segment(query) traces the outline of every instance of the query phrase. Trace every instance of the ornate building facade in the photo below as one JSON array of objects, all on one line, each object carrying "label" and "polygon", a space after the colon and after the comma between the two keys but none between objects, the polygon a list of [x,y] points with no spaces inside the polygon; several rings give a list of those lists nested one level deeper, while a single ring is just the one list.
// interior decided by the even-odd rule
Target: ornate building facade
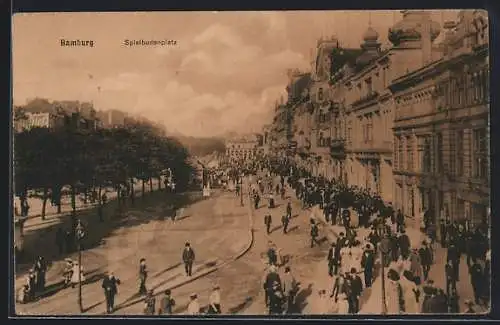
[{"label": "ornate building facade", "polygon": [[226,156],[228,159],[237,161],[241,160],[252,159],[258,155],[263,154],[263,150],[262,142],[259,135],[250,135],[245,137],[237,138],[226,141]]},{"label": "ornate building facade", "polygon": [[[294,157],[296,162],[314,174],[340,180],[349,185],[368,189],[401,210],[409,217],[416,217],[429,208],[436,218],[445,215],[477,222],[484,219],[489,208],[489,82],[488,27],[487,14],[483,11],[465,10],[460,13],[457,22],[444,24],[444,29],[432,19],[429,11],[420,10],[402,11],[404,17],[388,30],[388,38],[393,46],[381,51],[378,32],[369,27],[364,35],[360,48],[342,48],[334,38],[318,40],[316,56],[311,68],[311,80],[299,105],[288,105],[290,109],[278,111],[277,116],[293,116],[292,138],[288,137],[288,146],[295,145]],[[274,128],[283,128],[285,118],[275,119]]]},{"label": "ornate building facade", "polygon": [[396,105],[396,112],[394,125],[395,163],[394,173],[396,205],[404,209],[405,215],[414,216],[430,208],[435,218],[465,219],[475,224],[486,220],[490,204],[489,199],[490,184],[489,165],[489,85],[488,20],[484,12],[467,10],[460,13],[458,22],[451,22],[444,24],[447,30],[441,47],[443,51],[442,58],[395,80],[391,85]]}]

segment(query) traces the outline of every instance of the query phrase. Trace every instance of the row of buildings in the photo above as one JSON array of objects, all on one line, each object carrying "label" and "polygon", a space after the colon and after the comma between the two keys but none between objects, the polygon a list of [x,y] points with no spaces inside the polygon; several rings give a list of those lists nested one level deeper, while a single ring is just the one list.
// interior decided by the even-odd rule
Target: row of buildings
[{"label": "row of buildings", "polygon": [[366,31],[360,48],[342,48],[335,37],[318,40],[315,59],[310,72],[292,71],[287,89],[288,101],[276,105],[274,121],[263,128],[264,149],[275,155],[287,155],[314,174],[341,180],[348,184],[368,189],[401,210],[409,217],[415,217],[430,208],[435,218],[466,219],[473,223],[485,221],[489,216],[490,198],[489,97],[489,35],[487,12],[479,10],[466,10],[459,12],[457,21],[447,22],[443,26],[432,20],[430,11],[404,11],[402,20],[389,29],[388,37],[393,46],[382,51],[378,33],[370,27]]},{"label": "row of buildings", "polygon": [[[129,118],[127,114],[118,110],[96,111],[91,103],[87,102],[65,101],[50,103],[48,101],[38,109],[36,104],[28,103],[28,108],[27,110],[22,107],[18,107],[14,108],[14,131],[21,132],[35,127],[50,128],[56,128],[64,125],[69,122],[77,124],[81,126],[84,124],[90,128],[110,128],[125,125]],[[44,101],[37,98],[36,101]]]}]

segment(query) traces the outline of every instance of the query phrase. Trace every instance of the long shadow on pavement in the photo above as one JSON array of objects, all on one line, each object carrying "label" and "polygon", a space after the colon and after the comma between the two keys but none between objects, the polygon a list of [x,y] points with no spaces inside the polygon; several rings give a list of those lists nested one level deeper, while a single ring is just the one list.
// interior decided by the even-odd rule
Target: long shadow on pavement
[{"label": "long shadow on pavement", "polygon": [[[102,244],[104,238],[108,237],[115,229],[122,228],[128,228],[147,223],[156,218],[149,214],[141,213],[146,207],[151,206],[157,207],[172,202],[177,209],[197,202],[203,200],[201,194],[195,195],[189,193],[173,195],[169,195],[163,191],[156,191],[151,193],[147,193],[145,198],[136,198],[134,206],[131,206],[129,201],[122,209],[123,213],[117,214],[117,201],[113,200],[105,206],[104,211],[105,217],[103,222],[99,220],[97,209],[93,209],[77,212],[76,217],[84,222],[87,236],[81,245],[87,250],[96,247]],[[59,260],[69,255],[70,253],[59,254],[58,248],[55,241],[55,236],[57,229],[69,230],[71,226],[71,217],[62,218],[62,223],[52,225],[38,231],[28,232],[24,238],[24,246],[23,259],[18,261],[16,267],[16,273],[22,273],[27,271],[32,265],[29,261],[33,261],[36,256],[43,254],[48,264],[55,260]],[[167,213],[162,209],[156,209],[154,214],[161,215]],[[127,214],[132,215],[132,218],[128,218]],[[123,222],[126,215],[127,223]]]},{"label": "long shadow on pavement", "polygon": [[307,288],[303,289],[300,290],[296,297],[296,312],[301,314],[307,304],[307,298],[312,294],[313,290],[312,289],[313,285],[314,284],[310,283]]}]

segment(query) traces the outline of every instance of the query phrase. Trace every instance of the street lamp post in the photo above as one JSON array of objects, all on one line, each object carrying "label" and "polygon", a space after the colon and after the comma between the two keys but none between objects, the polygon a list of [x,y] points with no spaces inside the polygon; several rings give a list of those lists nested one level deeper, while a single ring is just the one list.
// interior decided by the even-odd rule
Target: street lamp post
[{"label": "street lamp post", "polygon": [[78,249],[78,273],[79,271],[78,278],[79,283],[78,286],[78,302],[79,308],[81,313],[83,313],[82,290],[82,277],[81,279],[82,273],[82,261],[81,242],[85,235],[85,232],[80,220],[78,220],[78,223],[76,229],[76,238]]},{"label": "street lamp post", "polygon": [[387,314],[386,296],[385,279],[385,260],[386,256],[389,252],[389,247],[390,243],[388,238],[384,238],[380,243],[379,252],[380,250],[381,268],[381,280],[382,280],[381,284],[382,288],[381,293],[382,309],[381,313],[383,315]]},{"label": "street lamp post", "polygon": [[244,206],[243,199],[243,174],[240,178],[241,182],[240,180],[240,202],[241,206]]}]

